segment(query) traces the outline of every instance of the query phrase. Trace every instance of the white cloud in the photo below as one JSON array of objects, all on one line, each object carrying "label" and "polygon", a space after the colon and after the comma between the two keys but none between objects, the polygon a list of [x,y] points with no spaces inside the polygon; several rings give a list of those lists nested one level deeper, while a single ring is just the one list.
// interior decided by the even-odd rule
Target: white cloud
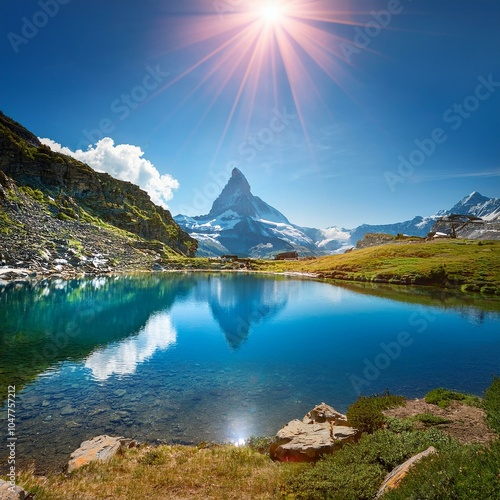
[{"label": "white cloud", "polygon": [[128,338],[121,342],[94,351],[85,361],[85,366],[91,370],[95,379],[103,381],[115,374],[121,376],[134,374],[138,366],[148,360],[158,351],[163,351],[175,345],[177,340],[177,333],[168,314],[163,311],[150,318],[142,330],[136,336]]},{"label": "white cloud", "polygon": [[179,182],[168,174],[161,175],[154,165],[143,157],[144,153],[140,147],[127,144],[115,145],[113,140],[107,136],[85,151],[81,150],[73,151],[47,138],[40,138],[41,142],[50,147],[53,151],[63,153],[87,164],[99,172],[105,172],[118,179],[131,182],[138,185],[148,193],[154,203],[168,209],[167,202],[173,198],[173,190],[179,188]]}]

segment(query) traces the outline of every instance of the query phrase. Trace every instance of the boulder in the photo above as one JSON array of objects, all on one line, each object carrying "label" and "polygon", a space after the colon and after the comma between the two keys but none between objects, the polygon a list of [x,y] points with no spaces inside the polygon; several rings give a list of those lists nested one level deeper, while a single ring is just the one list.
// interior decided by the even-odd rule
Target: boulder
[{"label": "boulder", "polygon": [[70,473],[77,469],[94,461],[107,462],[123,449],[133,448],[137,444],[133,440],[122,437],[113,437],[105,435],[101,435],[90,440],[82,442],[79,448],[71,454],[67,467],[67,472]]},{"label": "boulder", "polygon": [[326,404],[322,403],[306,414],[302,421],[297,419],[293,420],[279,430],[276,436],[276,442],[270,447],[270,455],[275,460],[290,462],[308,462],[315,461],[324,454],[331,453],[345,444],[356,441],[361,434],[358,430],[348,426],[346,416],[338,412]]},{"label": "boulder", "polygon": [[323,402],[319,405],[317,405],[314,409],[307,413],[303,419],[303,423],[318,423],[331,422],[335,425],[348,426],[347,417],[334,409],[330,406]]},{"label": "boulder", "polygon": [[426,450],[416,455],[397,467],[387,475],[376,496],[377,499],[382,497],[387,491],[397,488],[403,479],[409,473],[410,469],[424,458],[433,454],[437,454],[437,450],[431,446]]},{"label": "boulder", "polygon": [[0,500],[28,500],[33,498],[33,496],[18,486],[12,486],[11,483],[0,479]]}]

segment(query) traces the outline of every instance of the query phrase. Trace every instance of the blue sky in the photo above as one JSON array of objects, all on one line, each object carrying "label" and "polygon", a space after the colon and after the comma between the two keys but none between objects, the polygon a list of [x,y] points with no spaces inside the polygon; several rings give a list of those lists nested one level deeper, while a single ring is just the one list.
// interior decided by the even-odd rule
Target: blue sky
[{"label": "blue sky", "polygon": [[282,0],[274,12],[266,0],[187,0],[175,3],[162,0],[0,0],[0,109],[38,135],[76,152],[99,168],[141,184],[174,213],[206,214],[234,165],[247,176],[254,193],[284,213],[295,224],[318,227],[338,225],[350,228],[363,223],[390,223],[450,207],[474,189],[489,197],[500,197],[500,2],[496,0],[370,0],[364,1]]}]

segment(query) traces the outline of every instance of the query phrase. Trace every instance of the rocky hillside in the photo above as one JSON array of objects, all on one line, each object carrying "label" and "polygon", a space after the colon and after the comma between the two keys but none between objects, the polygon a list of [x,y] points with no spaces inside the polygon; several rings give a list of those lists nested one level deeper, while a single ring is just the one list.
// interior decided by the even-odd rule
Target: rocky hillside
[{"label": "rocky hillside", "polygon": [[[194,255],[198,242],[181,230],[168,211],[154,204],[146,193],[135,185],[115,179],[107,174],[96,172],[87,165],[65,155],[53,152],[22,126],[0,113],[0,250],[4,264],[15,265],[22,261],[41,259],[46,262],[56,255],[59,260],[68,261],[75,252],[86,258],[82,262],[92,261],[92,267],[100,261],[129,263],[132,267],[139,262],[150,265],[152,255],[154,259],[177,255]],[[72,242],[74,252],[69,252],[68,241]]]}]

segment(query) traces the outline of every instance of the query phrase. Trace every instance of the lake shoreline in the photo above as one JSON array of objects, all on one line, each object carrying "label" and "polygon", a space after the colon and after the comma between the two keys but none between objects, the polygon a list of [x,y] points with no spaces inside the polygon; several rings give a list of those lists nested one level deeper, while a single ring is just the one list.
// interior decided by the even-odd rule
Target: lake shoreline
[{"label": "lake shoreline", "polygon": [[[371,281],[363,278],[341,276],[330,273],[314,273],[302,271],[279,271],[271,269],[231,269],[197,268],[186,268],[182,267],[157,270],[153,270],[139,266],[133,269],[128,268],[123,270],[117,269],[104,271],[97,269],[93,272],[86,271],[82,272],[70,266],[60,271],[50,271],[42,273],[31,268],[18,268],[11,266],[0,267],[0,287],[15,283],[19,284],[23,283],[40,282],[47,280],[62,280],[66,281],[78,279],[92,279],[102,277],[111,277],[147,274],[156,275],[180,273],[185,274],[195,273],[226,274],[248,274],[276,276],[325,282],[333,285],[342,286],[352,285],[364,289],[368,287],[389,287],[393,289],[407,292],[412,289],[417,289],[423,291],[447,293],[464,298],[487,300],[491,304],[500,304],[500,297],[493,294],[484,294],[477,291],[471,291],[452,283],[445,284],[437,283],[432,285],[423,283],[412,283],[405,281],[398,282],[390,279],[380,279]],[[270,266],[275,261],[269,261]]]}]

